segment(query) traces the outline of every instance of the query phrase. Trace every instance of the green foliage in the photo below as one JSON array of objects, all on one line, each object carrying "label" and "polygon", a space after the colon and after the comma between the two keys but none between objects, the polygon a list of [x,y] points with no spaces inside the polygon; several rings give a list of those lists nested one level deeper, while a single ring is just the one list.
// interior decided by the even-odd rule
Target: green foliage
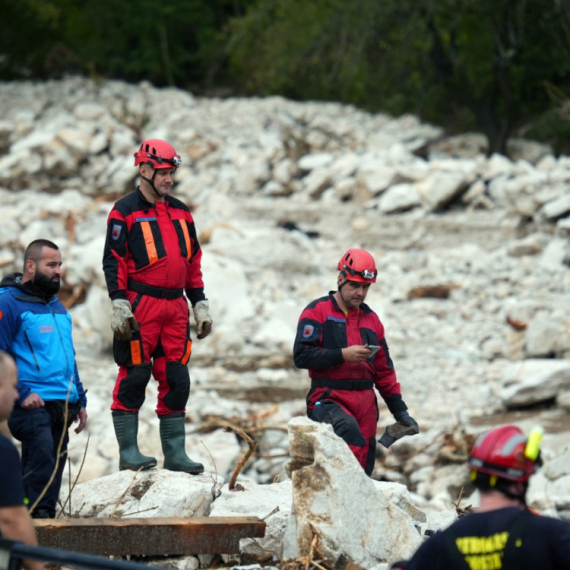
[{"label": "green foliage", "polygon": [[504,150],[507,136],[530,116],[545,110],[550,104],[542,85],[545,79],[568,85],[570,69],[570,7],[561,0],[548,3],[536,0],[262,0],[251,8],[246,16],[233,21],[230,60],[236,79],[244,93],[278,93],[297,98],[333,99],[353,103],[366,108],[394,113],[413,112],[427,120],[443,124],[452,130],[475,128],[488,133],[493,150]]},{"label": "green foliage", "polygon": [[[556,108],[545,87],[546,83],[570,93],[570,2],[566,0],[343,0],[136,0],[23,0],[19,3],[4,2],[4,28],[0,40],[0,80],[27,77],[56,77],[68,72],[136,81],[146,79],[158,85],[175,85],[201,92],[229,85],[234,93],[257,95],[278,94],[297,99],[337,100],[370,110],[400,114],[409,112],[454,131],[477,129],[489,135],[492,150],[504,150],[507,136]],[[548,128],[553,137],[564,129]]]},{"label": "green foliage", "polygon": [[0,80],[16,76],[31,77],[44,77],[50,75],[49,64],[58,47],[58,41],[63,15],[67,4],[66,0],[23,0],[19,2],[2,2],[3,27],[0,36]]},{"label": "green foliage", "polygon": [[[23,12],[18,4],[11,4],[10,21],[15,22],[13,38],[3,38],[0,48],[0,54],[4,56],[0,76],[5,79],[21,76],[55,76],[67,72],[76,72],[135,81],[145,79],[159,85],[174,84],[182,86],[207,81],[211,66],[217,65],[216,56],[221,47],[222,30],[228,18],[242,14],[251,0],[169,0],[163,3],[152,0],[138,0],[134,2],[115,0],[25,0]],[[59,55],[58,61],[53,61],[52,53]]]}]

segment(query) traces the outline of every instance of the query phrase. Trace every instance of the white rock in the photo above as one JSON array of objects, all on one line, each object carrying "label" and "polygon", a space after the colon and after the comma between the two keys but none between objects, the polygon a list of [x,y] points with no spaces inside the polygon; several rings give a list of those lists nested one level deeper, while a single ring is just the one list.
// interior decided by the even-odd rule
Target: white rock
[{"label": "white rock", "polygon": [[549,480],[556,480],[565,476],[570,475],[570,449],[561,450],[561,453],[556,457],[546,462],[543,468],[544,473]]},{"label": "white rock", "polygon": [[284,185],[289,183],[294,176],[296,172],[296,165],[292,160],[288,158],[283,158],[273,169],[273,176],[274,180]]},{"label": "white rock", "polygon": [[256,312],[250,297],[250,289],[242,265],[231,259],[229,259],[211,252],[203,257],[202,269],[207,287],[207,294],[216,302],[212,302],[210,308],[212,316],[217,322],[224,322],[228,325],[238,328],[243,321],[252,318]]},{"label": "white rock", "polygon": [[547,219],[555,219],[565,215],[570,212],[570,194],[567,194],[547,203],[542,208],[540,213]]},{"label": "white rock", "polygon": [[255,516],[266,521],[265,537],[256,539],[243,539],[240,543],[240,552],[259,554],[263,552],[273,552],[276,556],[280,551],[284,534],[290,517],[292,501],[292,484],[290,480],[268,485],[258,485],[251,481],[242,480],[240,484],[244,487],[243,491],[229,491],[227,485],[221,486],[221,494],[212,505],[210,516]]},{"label": "white rock", "polygon": [[[72,502],[77,505],[82,505],[81,517],[109,517],[113,513],[120,516],[140,517],[140,513],[144,512],[144,517],[176,517],[209,516],[213,498],[211,490],[213,483],[222,486],[221,479],[215,480],[213,474],[209,473],[194,475],[157,469],[153,469],[136,474],[131,471],[123,471],[101,478],[76,485],[72,495]],[[67,497],[66,490],[62,488],[62,501]]]},{"label": "white rock", "polygon": [[500,392],[500,398],[505,405],[511,407],[529,405],[553,398],[561,391],[570,389],[570,362],[547,359],[534,359],[510,364],[505,369],[502,381],[503,386]]},{"label": "white rock", "polygon": [[540,234],[530,234],[524,238],[511,242],[508,246],[508,254],[513,257],[520,257],[526,255],[535,255],[542,252],[548,240],[547,236]]},{"label": "white rock", "polygon": [[376,489],[372,480],[367,477],[345,443],[333,433],[331,425],[314,423],[306,418],[294,418],[289,423],[291,451],[291,467],[293,486],[293,506],[291,520],[284,539],[282,557],[293,558],[308,552],[312,538],[309,522],[319,534],[319,547],[324,556],[334,564],[340,557],[367,568],[377,564],[409,557],[421,540],[411,518],[385,495]]},{"label": "white rock", "polygon": [[369,191],[371,195],[378,195],[384,191],[396,181],[397,177],[397,172],[395,168],[388,166],[377,160],[370,160],[358,169],[357,176],[358,182],[364,186]]},{"label": "white rock", "polygon": [[540,267],[553,272],[560,271],[567,259],[569,248],[569,244],[568,240],[561,238],[553,238],[545,248],[539,260]]},{"label": "white rock", "polygon": [[422,198],[427,207],[433,211],[442,208],[459,195],[467,186],[469,182],[467,177],[463,174],[458,172],[447,172],[441,171],[433,173],[427,180],[415,184],[415,189]]},{"label": "white rock", "polygon": [[559,393],[556,399],[556,402],[558,406],[559,407],[566,411],[570,411],[570,390],[566,390],[568,391],[563,391]]},{"label": "white rock", "polygon": [[553,154],[553,150],[551,146],[543,143],[526,139],[516,138],[509,138],[507,142],[507,152],[510,158],[515,161],[521,159],[523,159],[535,164],[545,157]]},{"label": "white rock", "polygon": [[356,178],[352,177],[348,177],[340,180],[336,182],[334,187],[336,192],[337,197],[342,201],[348,200],[352,198],[356,192],[357,186],[357,182]]},{"label": "white rock", "polygon": [[540,315],[533,318],[529,323],[525,331],[525,351],[528,357],[543,357],[548,356],[554,353],[556,348],[556,343],[560,330],[560,323],[555,319],[550,316],[542,316]]},{"label": "white rock", "polygon": [[557,162],[555,157],[551,154],[549,154],[540,159],[536,164],[536,170],[542,170],[549,171],[554,170],[557,166]]},{"label": "white rock", "polygon": [[314,169],[302,180],[303,186],[303,191],[307,193],[312,199],[318,199],[331,184],[331,178],[327,169]]},{"label": "white rock", "polygon": [[79,124],[74,127],[66,127],[59,130],[56,137],[68,148],[77,159],[82,159],[88,156],[91,151],[91,147],[94,127],[82,124]]},{"label": "white rock", "polygon": [[496,153],[494,153],[488,160],[483,174],[486,180],[491,180],[501,175],[508,177],[512,173],[514,166],[511,160],[504,156]]},{"label": "white rock", "polygon": [[378,208],[381,213],[391,213],[405,211],[421,205],[421,200],[418,193],[412,184],[406,183],[402,184],[397,184],[392,186],[383,193],[378,200]]},{"label": "white rock", "polygon": [[102,105],[96,102],[80,102],[74,107],[73,112],[74,116],[79,120],[90,121],[94,121],[102,119],[107,113],[106,108]]},{"label": "white rock", "polygon": [[312,170],[325,168],[333,162],[334,158],[333,154],[327,153],[315,153],[313,154],[308,154],[299,159],[297,163],[298,168],[303,171],[308,172]]}]

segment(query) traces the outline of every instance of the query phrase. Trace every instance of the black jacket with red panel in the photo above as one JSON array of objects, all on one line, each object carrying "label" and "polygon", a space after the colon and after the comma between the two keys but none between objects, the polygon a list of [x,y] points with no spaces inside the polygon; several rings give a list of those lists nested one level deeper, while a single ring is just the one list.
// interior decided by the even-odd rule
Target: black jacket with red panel
[{"label": "black jacket with red panel", "polygon": [[[347,387],[352,382],[372,381],[387,405],[392,414],[408,409],[401,398],[401,392],[384,334],[384,328],[377,315],[369,306],[363,303],[359,310],[349,310],[347,314],[339,307],[334,297],[334,292],[330,292],[328,296],[317,299],[308,305],[300,316],[294,347],[294,363],[298,368],[307,369],[314,385],[325,380],[328,386],[334,386],[336,381]],[[356,363],[345,362],[342,355],[342,349],[354,345],[381,345],[380,350],[372,357],[362,362]]]},{"label": "black jacket with red panel", "polygon": [[201,267],[202,252],[198,241],[194,222],[188,207],[178,199],[169,196],[162,202],[149,202],[144,196],[139,188],[116,203],[109,215],[103,261],[103,268],[109,294],[112,299],[126,299],[129,280],[162,289],[184,289],[192,305],[205,298]]}]

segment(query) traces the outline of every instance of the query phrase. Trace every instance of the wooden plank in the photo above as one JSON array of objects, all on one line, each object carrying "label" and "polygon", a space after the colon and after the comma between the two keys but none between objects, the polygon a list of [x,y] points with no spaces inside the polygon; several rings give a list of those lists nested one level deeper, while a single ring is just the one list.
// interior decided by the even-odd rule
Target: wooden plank
[{"label": "wooden plank", "polygon": [[190,518],[175,517],[171,518],[104,518],[34,519],[39,546],[107,556],[120,556],[131,555],[146,556],[169,555],[211,554],[231,554],[239,552],[239,541],[244,538],[263,537],[265,533],[266,523],[256,517],[202,517]]}]

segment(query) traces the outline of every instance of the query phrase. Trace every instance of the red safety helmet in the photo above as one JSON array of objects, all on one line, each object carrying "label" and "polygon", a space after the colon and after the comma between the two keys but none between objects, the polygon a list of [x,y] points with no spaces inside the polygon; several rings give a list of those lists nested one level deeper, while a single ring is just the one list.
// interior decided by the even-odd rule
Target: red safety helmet
[{"label": "red safety helmet", "polygon": [[176,168],[180,166],[182,162],[180,157],[176,152],[172,145],[163,140],[157,139],[151,139],[142,142],[139,150],[134,154],[135,160],[135,166],[145,163],[156,169]]},{"label": "red safety helmet", "polygon": [[376,283],[377,272],[374,260],[371,254],[364,250],[360,249],[349,249],[340,260],[337,267],[345,276],[347,280],[365,283]]},{"label": "red safety helmet", "polygon": [[529,450],[530,445],[529,438],[517,427],[513,425],[507,425],[494,429],[479,436],[474,445],[467,463],[474,471],[491,475],[514,482],[527,482],[532,474],[534,474],[541,463],[538,449],[539,441],[537,442],[533,451]]}]

